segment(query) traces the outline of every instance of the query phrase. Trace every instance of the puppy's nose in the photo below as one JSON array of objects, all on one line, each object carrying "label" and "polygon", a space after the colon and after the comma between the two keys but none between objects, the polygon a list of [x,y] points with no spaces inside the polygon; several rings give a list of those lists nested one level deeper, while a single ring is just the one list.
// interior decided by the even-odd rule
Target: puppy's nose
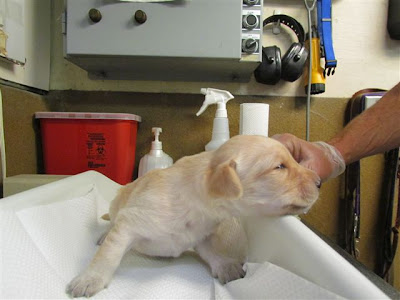
[{"label": "puppy's nose", "polygon": [[316,183],[317,188],[320,189],[321,187],[321,182],[319,179]]}]

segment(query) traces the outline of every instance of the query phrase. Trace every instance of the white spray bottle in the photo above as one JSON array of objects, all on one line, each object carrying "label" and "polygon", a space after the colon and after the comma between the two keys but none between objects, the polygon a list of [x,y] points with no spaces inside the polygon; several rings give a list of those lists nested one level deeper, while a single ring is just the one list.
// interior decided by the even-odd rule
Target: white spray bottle
[{"label": "white spray bottle", "polygon": [[162,143],[159,139],[159,136],[162,131],[162,128],[154,127],[153,126],[152,131],[155,137],[154,141],[152,141],[151,148],[150,152],[143,157],[141,159],[139,164],[138,177],[140,177],[144,175],[151,170],[156,169],[163,169],[168,167],[172,165],[173,161],[171,157],[162,150]]},{"label": "white spray bottle", "polygon": [[209,105],[213,104],[217,104],[217,108],[215,117],[213,123],[212,140],[205,146],[205,150],[208,151],[214,150],[218,148],[230,138],[229,125],[229,121],[227,115],[226,103],[230,100],[234,98],[232,94],[228,91],[211,88],[202,88],[201,93],[205,95],[205,100],[202,106],[196,115],[198,116],[206,110]]}]

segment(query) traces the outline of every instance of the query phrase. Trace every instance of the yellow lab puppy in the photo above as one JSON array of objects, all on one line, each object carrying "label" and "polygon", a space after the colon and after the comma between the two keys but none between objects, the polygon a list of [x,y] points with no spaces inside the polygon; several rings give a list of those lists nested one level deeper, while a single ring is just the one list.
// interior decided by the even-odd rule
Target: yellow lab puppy
[{"label": "yellow lab puppy", "polygon": [[[243,229],[235,217],[252,215],[273,216],[302,213],[308,210],[317,199],[319,193],[320,179],[315,173],[299,165],[283,145],[272,139],[259,136],[237,136],[232,138],[216,150],[182,158],[169,168],[150,172],[133,182],[123,187],[111,204],[109,213],[111,227],[89,266],[67,286],[67,292],[74,297],[91,296],[108,286],[124,254],[131,249],[150,256],[178,257],[182,252],[192,248],[208,263],[214,276],[224,283],[245,276],[242,267],[246,253],[246,239]],[[238,250],[232,254],[232,244],[237,245]]]}]

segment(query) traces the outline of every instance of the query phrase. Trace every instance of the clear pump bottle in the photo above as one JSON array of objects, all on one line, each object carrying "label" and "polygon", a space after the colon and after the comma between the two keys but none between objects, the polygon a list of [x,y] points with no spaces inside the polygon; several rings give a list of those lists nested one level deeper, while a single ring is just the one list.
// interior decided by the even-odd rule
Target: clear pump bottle
[{"label": "clear pump bottle", "polygon": [[152,131],[155,137],[155,138],[151,145],[151,149],[149,153],[142,157],[139,164],[138,177],[140,177],[144,175],[151,170],[156,169],[162,169],[167,168],[173,164],[172,158],[162,150],[162,143],[159,139],[159,136],[162,131],[162,128],[154,127]]}]

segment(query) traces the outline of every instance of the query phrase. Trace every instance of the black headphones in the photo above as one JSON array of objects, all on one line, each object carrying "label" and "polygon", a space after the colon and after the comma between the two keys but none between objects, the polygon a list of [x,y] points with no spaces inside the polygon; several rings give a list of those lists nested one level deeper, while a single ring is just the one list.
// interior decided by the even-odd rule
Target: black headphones
[{"label": "black headphones", "polygon": [[262,47],[262,62],[254,72],[255,77],[257,82],[265,84],[274,85],[281,79],[291,82],[295,81],[302,75],[304,66],[308,56],[308,51],[304,46],[305,37],[304,30],[300,23],[292,17],[285,15],[273,15],[264,20],[263,27],[264,27],[268,24],[278,22],[285,25],[294,31],[299,41],[298,43],[293,43],[281,60],[281,52],[279,47],[276,46]]}]

